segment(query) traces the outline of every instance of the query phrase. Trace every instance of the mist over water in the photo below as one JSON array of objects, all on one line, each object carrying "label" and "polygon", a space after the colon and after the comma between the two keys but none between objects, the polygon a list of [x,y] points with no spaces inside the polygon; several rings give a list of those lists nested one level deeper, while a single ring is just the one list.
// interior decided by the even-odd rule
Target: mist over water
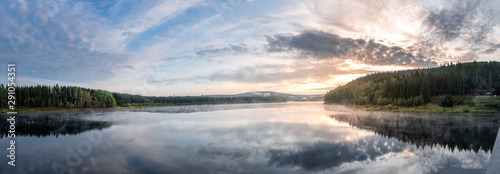
[{"label": "mist over water", "polygon": [[[460,168],[471,169],[483,169],[487,165],[500,123],[497,115],[404,113],[355,111],[338,105],[324,105],[320,102],[289,102],[282,103],[182,106],[106,111],[96,111],[26,114],[19,114],[16,125],[16,167],[0,166],[0,173],[215,173],[391,173],[438,173],[443,170]],[[0,147],[7,147],[6,134],[3,130],[1,135]],[[1,116],[0,129],[7,130],[6,116]],[[8,158],[0,158],[0,163],[7,163]]]}]

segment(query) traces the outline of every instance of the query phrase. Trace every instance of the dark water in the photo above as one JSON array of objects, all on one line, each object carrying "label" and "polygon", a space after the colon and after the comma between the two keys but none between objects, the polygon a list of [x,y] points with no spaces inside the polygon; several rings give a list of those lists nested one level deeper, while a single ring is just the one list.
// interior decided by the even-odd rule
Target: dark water
[{"label": "dark water", "polygon": [[234,173],[410,173],[438,173],[444,170],[460,168],[471,169],[482,169],[487,165],[500,123],[499,115],[445,114],[370,112],[352,111],[342,106],[324,105],[319,102],[303,102],[297,103],[215,105],[169,107],[112,111],[95,111],[18,115],[16,126],[16,167],[7,166],[7,133],[8,129],[7,116],[2,116],[0,123],[1,134],[0,151],[0,173],[211,173],[215,174]]}]

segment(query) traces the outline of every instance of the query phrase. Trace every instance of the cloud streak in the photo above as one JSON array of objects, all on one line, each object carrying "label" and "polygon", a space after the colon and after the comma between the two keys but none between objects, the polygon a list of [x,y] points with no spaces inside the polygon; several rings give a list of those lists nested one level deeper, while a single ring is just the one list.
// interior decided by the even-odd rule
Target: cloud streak
[{"label": "cloud streak", "polygon": [[196,52],[195,54],[199,57],[201,58],[208,57],[220,56],[227,55],[235,55],[247,53],[250,51],[246,44],[230,44],[229,45],[221,47],[209,46]]}]

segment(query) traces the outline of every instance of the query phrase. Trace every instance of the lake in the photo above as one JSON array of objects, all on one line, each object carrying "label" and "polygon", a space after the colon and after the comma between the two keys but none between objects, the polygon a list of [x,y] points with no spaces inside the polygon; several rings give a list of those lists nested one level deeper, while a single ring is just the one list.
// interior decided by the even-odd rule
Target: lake
[{"label": "lake", "polygon": [[16,125],[16,167],[7,166],[8,129],[7,116],[3,115],[0,123],[1,127],[0,173],[211,173],[215,174],[250,173],[397,173],[438,173],[451,169],[482,169],[487,166],[500,124],[499,115],[406,113],[354,111],[339,105],[324,105],[320,102],[290,102],[286,103],[209,105],[164,107],[106,111],[94,111],[18,114]]}]

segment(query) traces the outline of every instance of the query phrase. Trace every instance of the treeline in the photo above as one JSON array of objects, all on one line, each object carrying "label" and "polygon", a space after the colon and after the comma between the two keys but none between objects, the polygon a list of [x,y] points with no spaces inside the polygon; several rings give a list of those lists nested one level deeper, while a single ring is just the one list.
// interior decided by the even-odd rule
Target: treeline
[{"label": "treeline", "polygon": [[[61,86],[57,85],[53,86],[39,85],[35,86],[19,86],[15,88],[15,107],[18,108],[106,108],[118,106],[141,106],[172,105],[205,104],[245,103],[257,103],[280,102],[286,102],[285,98],[276,96],[262,97],[218,97],[196,96],[170,96],[166,97],[146,96],[117,93],[112,93],[107,91],[84,88],[73,86]],[[7,98],[8,94],[8,88],[2,84],[0,86],[0,98],[5,99],[6,100],[0,100],[0,108],[8,108]]]},{"label": "treeline", "polygon": [[[108,91],[91,89],[72,86],[62,86],[56,85],[54,86],[39,85],[35,86],[19,86],[15,88],[15,107],[38,108],[49,107],[72,108],[102,108],[115,107],[116,103],[112,94]],[[7,88],[2,83],[0,86],[0,98],[6,99],[8,94]],[[1,108],[7,108],[7,100],[0,100],[0,104]]]},{"label": "treeline", "polygon": [[465,63],[450,64],[436,68],[398,71],[371,74],[357,79],[335,89],[328,91],[325,96],[325,103],[351,103],[359,105],[365,105],[369,104],[376,105],[386,105],[390,104],[398,106],[418,106],[430,102],[432,96],[451,95],[481,95],[487,92],[491,92],[496,95],[500,95],[500,62],[475,62]]},{"label": "treeline", "polygon": [[117,105],[122,106],[129,106],[129,104],[159,105],[179,105],[202,104],[216,104],[239,103],[259,103],[282,102],[286,102],[286,98],[277,96],[259,97],[219,97],[197,96],[168,96],[164,97],[152,96],[145,96],[128,94],[116,93],[112,93],[116,101]]}]

